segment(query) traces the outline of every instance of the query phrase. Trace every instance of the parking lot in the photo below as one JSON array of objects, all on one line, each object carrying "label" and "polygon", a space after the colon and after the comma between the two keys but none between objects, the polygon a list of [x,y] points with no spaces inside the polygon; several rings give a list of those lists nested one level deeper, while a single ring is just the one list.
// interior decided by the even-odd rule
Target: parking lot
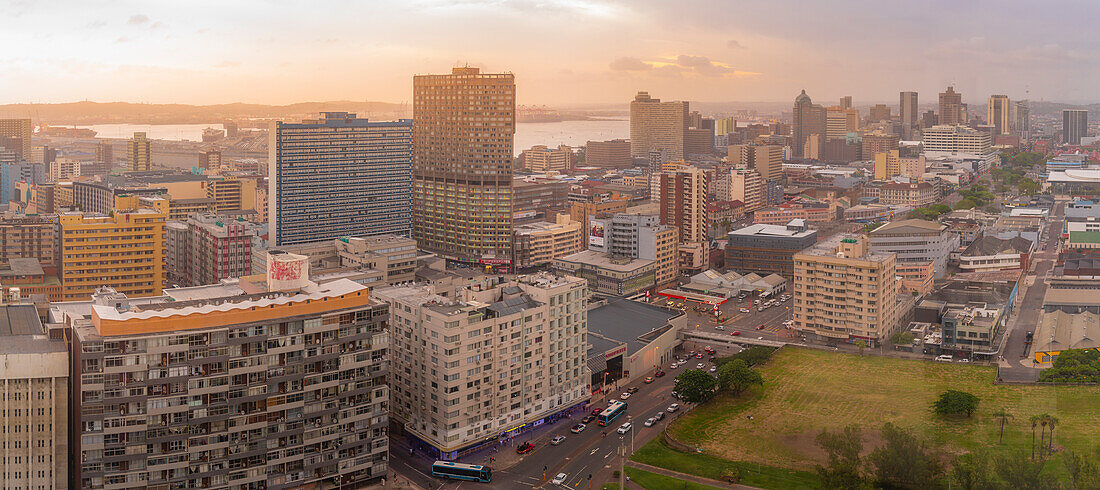
[{"label": "parking lot", "polygon": [[[659,296],[653,299],[652,304],[682,311],[688,316],[688,329],[722,331],[728,333],[749,336],[762,336],[767,339],[791,339],[797,335],[783,323],[791,320],[791,299],[786,293],[781,293],[773,299],[761,298],[755,294],[729,298],[726,302],[719,306],[719,315],[715,317],[712,305],[702,305],[689,301],[685,306],[683,301]],[[761,310],[759,305],[768,303],[773,302]]]}]

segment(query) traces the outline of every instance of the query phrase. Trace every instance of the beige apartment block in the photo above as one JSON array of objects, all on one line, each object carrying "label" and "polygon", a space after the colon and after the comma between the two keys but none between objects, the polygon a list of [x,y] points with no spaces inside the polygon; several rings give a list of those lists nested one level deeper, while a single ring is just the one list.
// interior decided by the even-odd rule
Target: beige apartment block
[{"label": "beige apartment block", "polygon": [[687,130],[688,111],[689,105],[683,101],[663,101],[651,97],[648,92],[639,92],[630,105],[630,132],[631,154],[633,158],[649,158],[651,151],[666,152],[668,161],[680,160],[684,158],[684,141]]}]

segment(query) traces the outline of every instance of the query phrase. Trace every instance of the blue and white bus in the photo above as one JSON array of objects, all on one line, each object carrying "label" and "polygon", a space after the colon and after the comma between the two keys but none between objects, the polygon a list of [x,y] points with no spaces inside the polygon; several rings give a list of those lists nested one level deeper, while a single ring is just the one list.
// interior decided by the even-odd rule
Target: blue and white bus
[{"label": "blue and white bus", "polygon": [[491,482],[491,469],[480,465],[474,465],[444,461],[436,461],[432,466],[431,470],[432,476],[462,480],[484,482]]},{"label": "blue and white bus", "polygon": [[613,401],[602,411],[598,414],[597,419],[598,423],[602,426],[606,426],[610,424],[627,410],[627,403],[624,401]]}]

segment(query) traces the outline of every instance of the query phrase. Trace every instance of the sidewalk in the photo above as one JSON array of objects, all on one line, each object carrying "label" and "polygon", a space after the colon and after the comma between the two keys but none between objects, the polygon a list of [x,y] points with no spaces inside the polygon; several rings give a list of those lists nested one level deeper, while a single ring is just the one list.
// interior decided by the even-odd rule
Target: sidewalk
[{"label": "sidewalk", "polygon": [[729,488],[747,490],[751,490],[757,488],[748,486],[732,484],[720,481],[674,471],[630,460],[628,460],[626,464],[631,467],[681,480],[690,481],[698,484],[711,486],[719,488]]}]

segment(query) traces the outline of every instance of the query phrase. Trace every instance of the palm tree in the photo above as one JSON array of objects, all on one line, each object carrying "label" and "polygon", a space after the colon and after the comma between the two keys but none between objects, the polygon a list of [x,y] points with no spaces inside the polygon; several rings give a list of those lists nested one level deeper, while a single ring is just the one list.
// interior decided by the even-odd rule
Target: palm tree
[{"label": "palm tree", "polygon": [[1033,460],[1035,456],[1035,443],[1034,439],[1036,426],[1038,425],[1039,420],[1039,416],[1035,415],[1031,415],[1029,419],[1031,423],[1032,431],[1032,454],[1031,456]]},{"label": "palm tree", "polygon": [[1048,452],[1052,453],[1053,434],[1056,424],[1060,421],[1056,417],[1052,416],[1048,416],[1048,424],[1050,432],[1048,443]]},{"label": "palm tree", "polygon": [[1006,422],[1006,418],[1013,418],[1013,415],[1005,410],[1006,409],[1002,408],[992,414],[995,416],[1001,418],[1000,430],[999,435],[999,443],[1003,443],[1003,430]]},{"label": "palm tree", "polygon": [[[1039,446],[1040,450],[1044,447],[1044,440],[1046,432],[1046,427],[1048,423],[1049,414],[1044,414],[1039,417],[1039,422],[1041,426],[1040,437],[1040,442]],[[1043,452],[1040,451],[1040,456],[1044,456]]]}]

